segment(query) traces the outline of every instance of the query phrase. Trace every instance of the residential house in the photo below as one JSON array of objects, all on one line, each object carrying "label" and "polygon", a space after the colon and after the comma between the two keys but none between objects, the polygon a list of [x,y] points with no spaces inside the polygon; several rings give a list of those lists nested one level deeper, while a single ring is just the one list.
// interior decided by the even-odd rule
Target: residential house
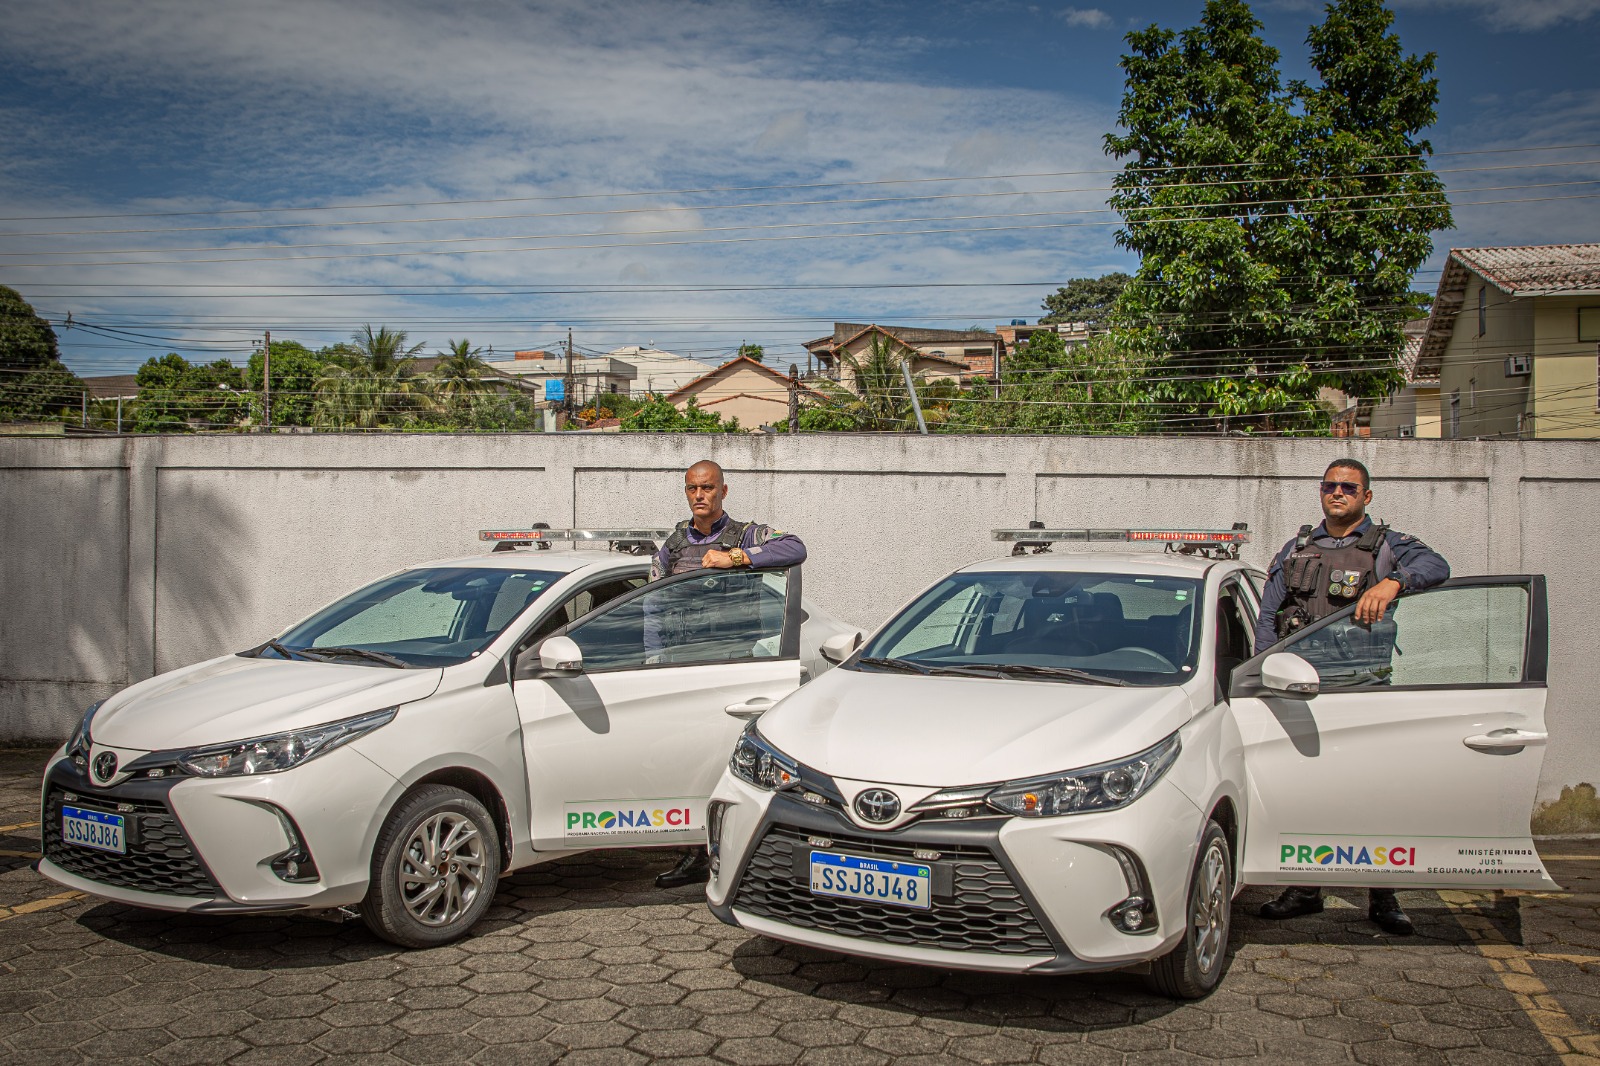
[{"label": "residential house", "polygon": [[857,357],[869,346],[874,335],[884,335],[919,354],[911,369],[923,373],[923,380],[953,379],[959,381],[974,375],[994,376],[1001,355],[1000,338],[996,333],[983,330],[953,330],[836,322],[832,334],[805,342],[804,347],[814,358],[819,376],[845,384],[841,353]]},{"label": "residential house", "polygon": [[1046,324],[1041,322],[1030,325],[1025,320],[1014,320],[1008,325],[996,327],[995,332],[1000,340],[1000,353],[1002,361],[1038,332],[1054,332],[1062,337],[1065,346],[1069,349],[1087,342],[1094,335],[1087,322],[1081,322]]},{"label": "residential house", "polygon": [[[1437,378],[1440,431],[1442,438],[1600,438],[1600,244],[1582,244],[1452,249],[1444,268],[1414,371],[1419,380]],[[1416,431],[1421,434],[1424,418],[1419,412]]]},{"label": "residential house", "polygon": [[[571,361],[571,399],[575,407],[581,407],[597,396],[611,392],[629,393],[637,376],[636,368],[631,364],[606,356],[575,355]],[[567,377],[568,360],[565,353],[540,350],[515,351],[513,359],[488,362],[488,366],[496,378],[527,391],[543,395],[543,386],[552,379],[561,380]]]},{"label": "residential house", "polygon": [[711,364],[647,346],[627,345],[609,351],[608,357],[633,366],[636,374],[633,384],[634,395],[668,394],[715,369]]},{"label": "residential house", "polygon": [[[766,425],[784,423],[788,417],[791,379],[747,356],[738,356],[674,391],[666,398],[680,410],[685,409],[692,398],[701,410],[717,413],[727,422],[737,417],[741,429],[754,430]],[[804,384],[798,384],[802,399],[824,400],[822,396]]]},{"label": "residential house", "polygon": [[[1353,404],[1348,410],[1352,412],[1360,410],[1366,417],[1365,433],[1355,434],[1377,438],[1439,438],[1441,434],[1439,402],[1439,381],[1437,373],[1420,373],[1417,366],[1430,320],[1420,319],[1405,323],[1405,339],[1399,358],[1399,365],[1405,376],[1405,384],[1388,398],[1366,410]],[[1334,435],[1339,436],[1337,420]]]}]

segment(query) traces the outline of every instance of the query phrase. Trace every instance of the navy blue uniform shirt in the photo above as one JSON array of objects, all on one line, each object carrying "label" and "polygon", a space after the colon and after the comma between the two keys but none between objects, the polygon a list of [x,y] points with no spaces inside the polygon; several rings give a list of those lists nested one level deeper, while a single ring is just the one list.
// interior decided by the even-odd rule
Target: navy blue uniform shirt
[{"label": "navy blue uniform shirt", "polygon": [[[1444,559],[1416,537],[1390,529],[1386,533],[1375,560],[1375,578],[1380,581],[1391,577],[1400,582],[1403,591],[1417,591],[1438,585],[1450,577],[1450,567]],[[1286,596],[1283,562],[1294,549],[1295,537],[1285,544],[1271,564],[1256,627],[1254,650],[1258,653],[1279,640],[1276,630],[1276,615]],[[1311,535],[1311,543],[1331,548],[1344,547],[1352,544],[1373,525],[1372,519],[1367,515],[1346,537],[1336,538],[1329,535],[1324,523],[1319,523]]]},{"label": "navy blue uniform shirt", "polygon": [[[807,553],[803,542],[795,535],[774,530],[767,526],[751,523],[744,530],[740,545],[749,557],[751,568],[776,568],[798,564],[805,561]],[[723,531],[731,519],[726,513],[712,525],[710,533],[701,534],[691,522],[686,531],[689,544],[700,545],[715,540]],[[664,544],[652,563],[651,580],[667,575],[670,569]]]}]

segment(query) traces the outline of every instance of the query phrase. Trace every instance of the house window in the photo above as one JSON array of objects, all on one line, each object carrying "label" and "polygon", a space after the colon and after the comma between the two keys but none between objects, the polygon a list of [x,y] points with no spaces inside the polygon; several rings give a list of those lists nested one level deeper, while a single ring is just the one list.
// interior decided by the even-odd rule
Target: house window
[{"label": "house window", "polygon": [[1600,307],[1586,307],[1578,309],[1578,340],[1583,341],[1600,341]]},{"label": "house window", "polygon": [[1487,308],[1486,291],[1486,286],[1480,286],[1478,293],[1478,336],[1484,336],[1486,333],[1486,312]]},{"label": "house window", "polygon": [[1449,405],[1449,436],[1456,439],[1459,435],[1461,397],[1459,388],[1452,390]]}]

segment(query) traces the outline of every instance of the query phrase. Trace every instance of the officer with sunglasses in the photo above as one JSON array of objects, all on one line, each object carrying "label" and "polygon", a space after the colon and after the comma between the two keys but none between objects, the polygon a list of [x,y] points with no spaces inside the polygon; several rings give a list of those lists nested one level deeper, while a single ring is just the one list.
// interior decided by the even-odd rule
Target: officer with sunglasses
[{"label": "officer with sunglasses", "polygon": [[[1420,540],[1376,523],[1365,513],[1372,496],[1368,469],[1356,459],[1338,459],[1329,465],[1319,486],[1324,521],[1316,527],[1306,526],[1278,554],[1271,565],[1256,627],[1255,646],[1257,652],[1354,602],[1354,620],[1370,625],[1382,619],[1390,605],[1402,592],[1431,588],[1450,577],[1449,564]],[[1262,918],[1283,919],[1321,912],[1324,906],[1320,887],[1292,886],[1261,908]],[[1415,929],[1397,902],[1393,889],[1369,889],[1369,916],[1385,933],[1409,936]]]}]

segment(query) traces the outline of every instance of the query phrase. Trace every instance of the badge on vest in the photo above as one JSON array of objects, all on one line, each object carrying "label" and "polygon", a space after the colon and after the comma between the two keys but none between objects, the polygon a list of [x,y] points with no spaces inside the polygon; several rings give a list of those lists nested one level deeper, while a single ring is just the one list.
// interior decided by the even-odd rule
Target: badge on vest
[{"label": "badge on vest", "polygon": [[1328,595],[1330,599],[1350,599],[1355,597],[1358,591],[1362,576],[1362,572],[1357,570],[1333,570],[1330,576],[1330,583],[1328,587]]}]

